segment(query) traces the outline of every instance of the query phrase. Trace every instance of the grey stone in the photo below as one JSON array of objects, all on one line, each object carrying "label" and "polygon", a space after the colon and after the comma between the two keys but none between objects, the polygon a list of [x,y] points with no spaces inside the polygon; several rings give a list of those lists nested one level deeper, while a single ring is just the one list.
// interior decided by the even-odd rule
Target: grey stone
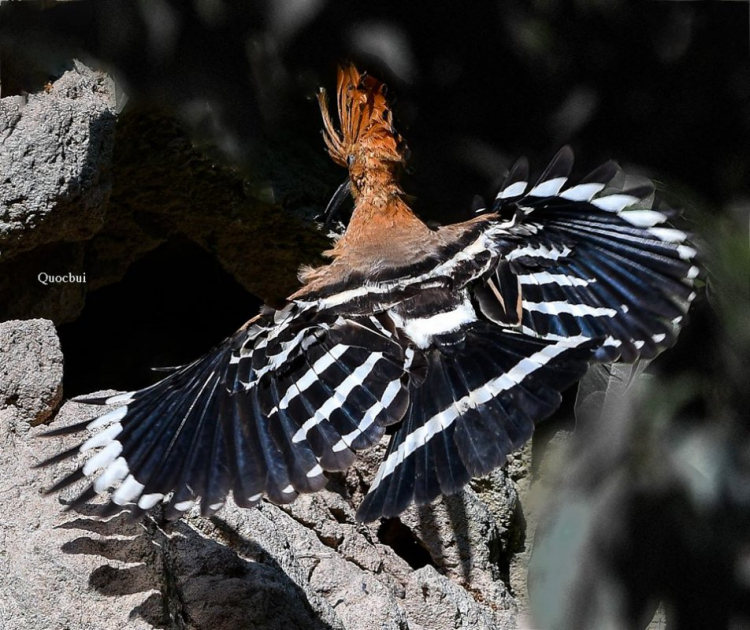
[{"label": "grey stone", "polygon": [[40,273],[59,275],[84,273],[84,243],[104,226],[107,202],[112,186],[111,165],[115,131],[115,107],[114,86],[107,76],[76,62],[73,70],[67,72],[46,90],[26,97],[7,97],[0,100],[0,267],[0,318],[45,317],[59,323],[72,320],[79,315],[84,305],[85,285],[81,282],[42,284],[38,279]]},{"label": "grey stone", "polygon": [[[76,62],[75,67],[39,94],[0,99],[0,251],[0,319],[43,317],[60,324],[75,320],[83,310],[86,292],[121,281],[131,264],[172,237],[188,238],[209,252],[245,289],[272,304],[278,304],[298,287],[297,270],[301,263],[320,264],[320,253],[331,243],[309,218],[325,206],[330,186],[325,183],[324,155],[300,144],[269,150],[266,174],[245,172],[223,163],[196,145],[174,115],[135,108],[115,119],[116,101],[113,80]],[[38,279],[41,272],[57,275],[86,275],[85,282],[42,284]],[[301,178],[298,153],[304,148],[314,164]],[[295,177],[299,188],[294,196],[289,181]],[[279,164],[298,164],[295,168],[282,169]]]},{"label": "grey stone", "polygon": [[[298,288],[297,271],[301,263],[321,264],[320,253],[330,247],[330,242],[316,224],[304,220],[299,205],[314,195],[322,210],[327,202],[325,187],[309,184],[316,176],[310,175],[299,185],[308,187],[295,198],[268,193],[268,183],[260,180],[257,173],[247,173],[222,163],[195,146],[186,130],[175,117],[159,112],[135,110],[124,113],[118,120],[117,151],[113,165],[114,184],[108,207],[106,224],[87,246],[88,283],[92,289],[119,281],[133,262],[168,239],[177,236],[189,239],[213,255],[218,263],[248,291],[266,302],[277,305]],[[293,153],[298,147],[288,146],[274,159],[282,161],[286,152]]]},{"label": "grey stone", "polygon": [[58,406],[62,398],[63,358],[59,342],[52,322],[45,320],[0,322],[0,409],[7,408],[15,409],[20,419],[33,425],[44,422]]},{"label": "grey stone", "polygon": [[[488,507],[471,488],[452,496],[442,497],[427,506],[411,506],[400,516],[400,520],[412,531],[431,556],[435,565],[441,569],[445,574],[470,591],[480,593],[483,601],[498,609],[508,610],[515,606],[503,582],[500,567],[500,559],[503,553],[500,531],[497,521]],[[501,494],[504,486],[500,486],[497,495]]]},{"label": "grey stone", "polygon": [[37,318],[50,319],[57,324],[73,320],[81,313],[84,305],[87,287],[86,283],[77,281],[67,282],[54,282],[42,281],[42,273],[58,276],[64,276],[69,273],[82,277],[84,268],[85,244],[81,242],[60,242],[41,245],[32,250],[19,253],[8,260],[0,263],[0,318],[17,319]]},{"label": "grey stone", "polygon": [[109,168],[114,138],[115,110],[114,88],[112,82],[105,74],[93,71],[76,61],[75,69],[67,72],[47,90],[28,96],[25,100],[18,97],[0,99],[0,250],[3,260],[44,243],[87,240],[103,225],[106,203],[111,187]]},{"label": "grey stone", "polygon": [[515,612],[478,604],[477,599],[482,595],[469,593],[447,578],[441,575],[432,567],[427,566],[414,572],[411,582],[411,588],[405,600],[405,606],[409,609],[410,630],[422,629],[427,630],[465,630],[481,628],[491,630],[510,630],[518,627]]},{"label": "grey stone", "polygon": [[[117,536],[106,536],[106,524],[97,523],[80,515],[62,513],[58,497],[43,497],[41,490],[51,484],[61,471],[50,469],[33,470],[32,466],[57,452],[62,445],[59,440],[38,439],[39,429],[31,429],[16,407],[0,408],[0,512],[0,569],[4,578],[0,581],[0,627],[4,630],[29,630],[37,628],[99,629],[121,627],[146,630],[154,625],[131,612],[143,603],[158,583],[159,566],[147,561],[153,551],[139,540],[144,528],[140,525],[127,523],[117,528]],[[130,584],[125,591],[114,596],[95,587],[102,573],[125,570]],[[70,403],[63,407],[57,419],[60,423],[92,416],[93,410]]]}]

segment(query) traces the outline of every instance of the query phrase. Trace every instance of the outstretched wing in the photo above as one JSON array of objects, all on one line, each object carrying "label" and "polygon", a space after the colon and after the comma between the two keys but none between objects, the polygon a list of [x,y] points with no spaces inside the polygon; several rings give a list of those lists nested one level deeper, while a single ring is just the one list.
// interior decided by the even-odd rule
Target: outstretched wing
[{"label": "outstretched wing", "polygon": [[664,225],[668,216],[651,207],[652,186],[621,190],[611,186],[618,169],[612,161],[595,170],[580,183],[571,186],[568,181],[574,155],[568,146],[557,154],[536,184],[530,187],[526,160],[519,161],[511,170],[492,207],[479,212],[498,213],[503,220],[515,217],[511,233],[496,240],[503,256],[488,284],[477,287],[477,302],[488,317],[501,324],[519,325],[522,331],[552,341],[580,336],[603,339],[595,359],[605,361],[651,358],[674,342],[679,326],[694,296],[693,282],[700,272],[693,261],[697,251],[687,243],[687,233]]},{"label": "outstretched wing", "polygon": [[408,383],[420,370],[421,354],[398,343],[374,316],[351,319],[313,312],[293,305],[252,322],[205,356],[146,389],[99,400],[82,401],[103,404],[124,404],[93,421],[47,432],[48,436],[92,430],[97,433],[76,447],[40,464],[47,465],[83,454],[87,459],[48,491],[54,492],[85,478],[94,480],[72,505],[86,502],[100,493],[109,493],[110,502],[104,513],[115,511],[127,504],[136,516],[163,501],[167,518],[177,518],[199,500],[204,516],[219,510],[230,490],[239,506],[253,506],[265,495],[277,504],[290,502],[301,492],[313,492],[326,485],[324,471],[343,470],[351,464],[355,451],[374,445],[383,435],[385,426],[401,419],[409,404]]}]

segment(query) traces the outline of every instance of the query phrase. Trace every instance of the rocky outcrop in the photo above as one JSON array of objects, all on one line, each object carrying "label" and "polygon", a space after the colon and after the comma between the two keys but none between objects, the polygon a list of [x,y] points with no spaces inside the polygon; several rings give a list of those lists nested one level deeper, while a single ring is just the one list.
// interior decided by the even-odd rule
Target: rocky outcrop
[{"label": "rocky outcrop", "polygon": [[49,320],[4,321],[0,325],[0,410],[11,409],[18,418],[33,426],[47,420],[60,404],[62,396],[63,357],[54,327]]},{"label": "rocky outcrop", "polygon": [[83,273],[84,243],[104,226],[107,202],[112,185],[111,164],[115,125],[115,99],[113,82],[105,75],[76,62],[75,68],[39,93],[0,99],[0,297],[0,319],[19,317],[52,317],[58,322],[74,319],[83,307],[85,291],[81,283],[57,283],[46,285],[38,280],[39,273]]},{"label": "rocky outcrop", "polygon": [[[208,252],[243,288],[264,300],[276,304],[297,287],[296,272],[300,264],[320,262],[319,253],[328,247],[328,239],[310,219],[315,214],[312,205],[323,207],[330,187],[314,176],[303,177],[305,192],[290,193],[289,181],[300,158],[289,159],[286,175],[274,177],[274,185],[252,173],[238,171],[196,147],[173,113],[133,108],[117,119],[118,93],[111,79],[76,62],[74,68],[37,94],[0,98],[0,319],[42,317],[59,324],[74,321],[83,309],[87,292],[120,281],[132,263],[172,237],[187,238]],[[39,275],[74,276],[74,281],[46,281]],[[309,162],[321,164],[323,152]],[[269,166],[285,158],[266,159]],[[299,146],[286,151],[299,154]]]},{"label": "rocky outcrop", "polygon": [[4,259],[48,243],[84,241],[92,237],[104,223],[104,209],[111,187],[111,164],[115,119],[114,84],[105,74],[93,71],[77,61],[74,68],[39,93],[0,99],[0,171],[2,178],[0,201],[3,211],[0,221],[0,239]]}]

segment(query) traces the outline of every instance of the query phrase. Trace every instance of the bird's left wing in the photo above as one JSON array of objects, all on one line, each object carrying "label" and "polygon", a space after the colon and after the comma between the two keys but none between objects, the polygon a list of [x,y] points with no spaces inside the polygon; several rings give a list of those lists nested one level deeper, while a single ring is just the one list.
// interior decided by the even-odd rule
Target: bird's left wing
[{"label": "bird's left wing", "polygon": [[248,508],[265,496],[277,503],[289,503],[301,492],[315,492],[326,484],[325,471],[343,470],[352,463],[356,451],[374,445],[383,436],[385,426],[401,419],[409,403],[408,384],[419,377],[421,354],[396,342],[375,315],[348,318],[292,304],[282,311],[268,311],[201,358],[146,389],[88,402],[122,405],[96,419],[50,431],[47,435],[94,432],[86,441],[40,464],[44,466],[78,456],[79,466],[50,489],[52,493],[87,478],[90,483],[71,505],[84,503],[103,493],[110,498],[104,514],[127,507],[137,516],[163,501],[166,517],[177,518],[199,500],[204,516],[219,510],[230,491],[236,503]]}]

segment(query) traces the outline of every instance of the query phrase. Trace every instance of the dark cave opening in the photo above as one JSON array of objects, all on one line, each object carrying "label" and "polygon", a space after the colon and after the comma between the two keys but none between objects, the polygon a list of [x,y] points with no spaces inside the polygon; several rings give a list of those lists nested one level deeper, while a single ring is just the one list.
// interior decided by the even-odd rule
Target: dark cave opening
[{"label": "dark cave opening", "polygon": [[197,358],[232,333],[258,312],[261,301],[240,286],[210,254],[188,239],[172,238],[131,265],[122,281],[88,293],[82,315],[74,322],[59,326],[58,331],[65,361],[64,392],[67,398],[103,389],[134,390],[152,384],[165,375],[151,368],[183,365]]},{"label": "dark cave opening", "polygon": [[377,532],[377,536],[380,542],[391,547],[397,555],[406,561],[412,569],[416,570],[428,565],[437,567],[429,553],[422,545],[413,532],[397,518],[383,519]]}]

